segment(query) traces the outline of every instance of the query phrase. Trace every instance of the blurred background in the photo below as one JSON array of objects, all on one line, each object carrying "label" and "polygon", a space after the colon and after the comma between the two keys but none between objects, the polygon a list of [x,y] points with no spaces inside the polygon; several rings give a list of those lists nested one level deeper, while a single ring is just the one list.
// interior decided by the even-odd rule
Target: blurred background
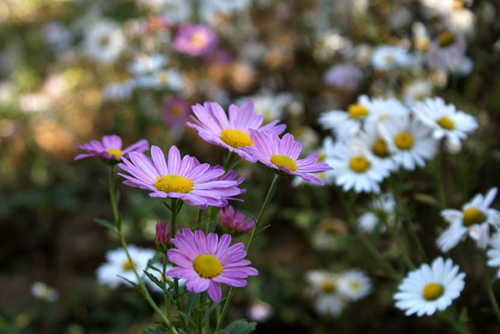
[{"label": "blurred background", "polygon": [[[107,230],[93,222],[94,217],[113,220],[107,190],[98,180],[108,180],[108,167],[95,157],[75,162],[76,146],[114,133],[122,137],[125,148],[143,138],[165,150],[175,143],[183,154],[195,155],[202,163],[221,164],[226,150],[203,141],[194,130],[186,126],[191,105],[215,100],[225,108],[251,98],[267,123],[279,118],[302,144],[305,154],[317,153],[327,132],[316,122],[320,114],[329,110],[344,110],[363,93],[373,97],[396,97],[408,104],[436,94],[478,118],[479,131],[464,143],[463,150],[445,158],[441,163],[450,206],[457,208],[474,194],[499,185],[500,59],[500,2],[492,1],[279,0],[187,1],[171,0],[0,0],[0,333],[137,333],[159,319],[136,290],[123,286],[113,289],[97,284],[95,271],[105,260],[105,252],[119,247],[119,241]],[[449,326],[435,317],[407,317],[393,306],[392,296],[398,284],[383,277],[345,220],[334,185],[322,187],[292,184],[292,178],[282,180],[264,220],[272,225],[257,241],[251,259],[260,274],[235,294],[228,318],[248,317],[259,322],[256,333],[451,333]],[[305,290],[304,272],[321,267],[337,272],[353,267],[367,271],[375,288],[369,296],[346,307],[340,317],[319,316]],[[127,242],[146,248],[155,249],[155,223],[169,218],[160,200],[150,199],[145,192],[118,183]],[[430,259],[440,254],[434,244],[437,232],[444,228],[437,208],[428,205],[436,194],[432,169],[425,168],[407,177],[408,186],[404,199],[416,214],[419,235]],[[474,333],[492,333],[500,330],[492,313],[482,311],[489,303],[485,292],[481,290],[474,263],[460,259],[468,248],[461,248],[454,258],[468,275],[466,288],[456,305],[459,310],[467,306]],[[236,171],[247,179],[241,186],[247,189],[238,208],[256,215],[273,176],[265,167],[242,161]],[[186,47],[174,41],[194,24],[202,25],[211,31]],[[397,47],[407,58],[398,64],[397,53],[374,59],[374,51],[381,46]],[[397,251],[389,238],[382,240],[385,256],[397,262]],[[446,49],[445,31],[462,44],[454,50]],[[193,221],[197,210],[184,206],[180,220]],[[366,194],[356,201],[355,214],[360,214],[370,197]],[[34,289],[34,282],[47,284]],[[154,296],[160,304],[162,295]]]}]

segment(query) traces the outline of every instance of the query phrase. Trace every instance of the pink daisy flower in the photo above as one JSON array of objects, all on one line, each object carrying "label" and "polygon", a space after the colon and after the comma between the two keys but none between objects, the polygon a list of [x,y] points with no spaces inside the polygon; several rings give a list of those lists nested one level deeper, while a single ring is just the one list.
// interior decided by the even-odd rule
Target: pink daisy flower
[{"label": "pink daisy flower", "polygon": [[180,26],[178,31],[173,40],[173,44],[176,51],[192,56],[202,56],[217,49],[218,39],[216,32],[212,29],[201,24],[197,24],[185,23]]},{"label": "pink daisy flower", "polygon": [[81,145],[77,145],[77,148],[86,151],[87,153],[76,156],[74,160],[78,160],[89,157],[99,157],[103,159],[112,160],[120,160],[123,158],[128,158],[130,152],[136,151],[138,152],[142,152],[148,149],[149,147],[148,141],[143,139],[123,150],[122,149],[122,141],[120,137],[116,135],[109,136],[104,136],[101,144],[98,140],[93,140],[89,143]]},{"label": "pink daisy flower", "polygon": [[245,220],[245,216],[244,214],[234,210],[234,208],[230,205],[225,208],[220,210],[219,215],[224,230],[229,233],[239,234],[244,233],[253,229],[255,225],[254,219],[249,218]]},{"label": "pink daisy flower", "polygon": [[[219,176],[214,179],[209,181],[233,181],[237,182],[234,186],[239,186],[244,180],[246,178],[241,177],[239,178],[235,178],[237,177],[237,173],[233,170],[232,170],[222,175],[224,176]],[[243,200],[238,198],[222,196],[221,200],[225,200],[226,201],[219,206],[221,207],[226,206],[222,204],[226,203],[227,206],[227,200],[234,200],[243,202]],[[217,166],[211,166],[208,171],[215,169],[219,169],[217,170],[225,171],[224,170],[223,166],[219,165],[215,165]],[[192,157],[194,162],[195,167],[196,166],[200,165],[200,162],[194,157]],[[207,207],[206,203],[205,205],[200,205],[200,209],[205,210]],[[246,189],[240,189],[239,188],[240,192],[238,195],[246,192]]]},{"label": "pink daisy flower", "polygon": [[206,237],[202,231],[196,230],[194,235],[188,228],[183,228],[180,234],[176,235],[172,242],[177,248],[168,250],[167,254],[170,261],[179,266],[171,269],[166,274],[171,277],[183,278],[187,280],[186,287],[188,291],[199,293],[208,290],[209,297],[217,303],[221,297],[221,289],[217,283],[222,283],[230,286],[239,287],[245,287],[247,284],[245,277],[258,275],[258,271],[252,267],[248,267],[252,262],[242,259],[248,254],[244,250],[244,243],[238,243],[230,247],[231,235],[225,234],[218,240],[217,234],[211,233]]},{"label": "pink daisy flower", "polygon": [[252,146],[253,142],[248,133],[251,128],[266,133],[280,135],[285,129],[287,125],[276,125],[279,121],[274,121],[262,127],[263,115],[255,114],[253,101],[247,101],[239,108],[235,105],[229,106],[229,118],[219,104],[211,102],[205,102],[204,106],[198,105],[192,107],[194,113],[196,117],[191,116],[195,122],[195,124],[189,122],[186,124],[198,131],[199,136],[209,143],[224,147],[238,154],[243,158],[252,162],[257,160],[241,148],[248,146]]},{"label": "pink daisy flower", "polygon": [[208,205],[222,207],[228,205],[227,200],[245,191],[236,187],[240,180],[218,180],[224,173],[224,169],[212,168],[208,163],[196,164],[197,160],[187,155],[181,160],[180,152],[176,146],[171,147],[168,154],[168,165],[162,151],[158,146],[152,146],[151,150],[152,160],[142,153],[130,152],[130,160],[122,159],[123,163],[117,165],[130,175],[118,173],[126,179],[123,183],[133,187],[137,187],[151,191],[150,197],[171,198],[178,198],[191,205]]},{"label": "pink daisy flower", "polygon": [[253,156],[268,167],[282,171],[288,174],[298,176],[307,181],[322,185],[325,183],[321,180],[309,174],[316,173],[334,169],[324,162],[317,162],[318,158],[320,154],[314,154],[304,159],[297,160],[301,151],[301,146],[300,142],[294,141],[293,135],[289,134],[285,134],[281,140],[276,134],[270,134],[249,129],[249,133],[255,147],[244,147],[245,151]]}]

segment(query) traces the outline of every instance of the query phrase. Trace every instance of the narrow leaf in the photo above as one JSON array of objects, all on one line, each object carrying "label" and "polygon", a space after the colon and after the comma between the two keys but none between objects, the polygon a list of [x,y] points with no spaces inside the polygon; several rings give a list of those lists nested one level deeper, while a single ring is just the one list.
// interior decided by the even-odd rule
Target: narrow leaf
[{"label": "narrow leaf", "polygon": [[109,229],[115,233],[116,235],[117,233],[117,231],[114,225],[106,220],[102,219],[95,218],[94,221],[95,222],[100,225]]}]

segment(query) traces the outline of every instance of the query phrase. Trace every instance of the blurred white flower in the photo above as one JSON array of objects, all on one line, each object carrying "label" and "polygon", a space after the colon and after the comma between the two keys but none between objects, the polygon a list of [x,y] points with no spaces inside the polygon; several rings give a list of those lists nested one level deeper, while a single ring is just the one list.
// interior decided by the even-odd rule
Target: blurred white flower
[{"label": "blurred white flower", "polygon": [[[359,217],[357,221],[360,228],[366,233],[371,233],[377,225],[379,221],[383,221],[387,224],[394,224],[395,220],[395,212],[396,204],[392,193],[385,193],[380,196],[372,201],[369,205],[370,212],[366,212]],[[382,225],[380,229],[383,233],[386,229],[386,225]]]},{"label": "blurred white flower", "polygon": [[305,290],[308,295],[315,298],[315,308],[317,313],[321,315],[331,315],[337,318],[341,314],[343,309],[346,305],[346,301],[344,300],[339,292],[338,285],[339,276],[335,274],[330,273],[325,270],[310,270],[305,273],[305,279],[309,286]]},{"label": "blurred white flower", "polygon": [[461,210],[451,209],[442,210],[441,215],[445,221],[449,223],[449,227],[440,234],[436,242],[441,251],[446,252],[455,247],[461,240],[465,238],[468,233],[471,238],[476,241],[477,247],[484,249],[487,247],[489,240],[489,233],[490,225],[496,228],[497,232],[500,228],[500,211],[490,208],[490,207],[496,196],[497,192],[497,188],[491,188],[483,198],[483,194],[476,194],[470,202],[464,204]]},{"label": "blurred white flower", "polygon": [[55,289],[50,287],[44,283],[40,282],[35,282],[31,287],[31,292],[32,294],[35,298],[44,300],[49,302],[53,302],[57,300],[59,296],[59,292]]},{"label": "blurred white flower", "polygon": [[130,76],[126,75],[109,84],[103,88],[103,97],[105,100],[116,101],[121,101],[130,99],[137,84],[135,80]]},{"label": "blurred white flower", "polygon": [[83,42],[83,51],[91,58],[96,61],[106,64],[114,63],[118,58],[125,47],[125,38],[121,29],[117,24],[107,21],[101,21],[96,23],[92,26],[87,28]]},{"label": "blurred white flower", "polygon": [[272,306],[262,301],[258,300],[251,303],[247,310],[247,316],[249,320],[261,323],[266,321],[274,314],[274,310]]},{"label": "blurred white flower", "polygon": [[192,2],[189,0],[162,0],[161,10],[161,14],[165,17],[169,19],[172,23],[177,24],[188,21],[191,15],[193,9],[192,6]]},{"label": "blurred white flower", "polygon": [[150,55],[142,54],[136,57],[133,62],[128,65],[128,71],[132,74],[138,76],[150,74],[160,71],[164,66],[168,64],[169,61],[168,57],[158,53],[155,53]]},{"label": "blurred white flower", "polygon": [[72,39],[72,35],[68,28],[66,28],[63,24],[59,22],[52,21],[47,23],[43,26],[41,31],[44,40],[48,45],[51,48],[56,51],[59,51],[66,48],[70,45]]},{"label": "blurred white flower", "polygon": [[[113,289],[117,287],[121,284],[128,286],[132,285],[123,278],[135,283],[138,283],[135,273],[133,272],[132,265],[128,258],[124,249],[122,248],[117,249],[106,252],[105,257],[107,262],[101,265],[96,271],[97,280],[99,284],[108,286]],[[146,249],[137,247],[134,245],[128,245],[128,250],[132,261],[136,269],[138,274],[142,276],[144,271],[147,267],[148,260],[154,257],[155,251],[151,249]]]},{"label": "blurred white flower", "polygon": [[451,73],[460,72],[460,67],[463,63],[467,46],[465,39],[461,33],[448,31],[444,31],[439,34],[439,36],[432,41],[427,52],[426,58],[429,68],[435,70],[441,70],[447,73]]},{"label": "blurred white flower", "polygon": [[255,108],[255,112],[264,116],[264,123],[282,119],[283,113],[286,108],[293,100],[293,94],[289,93],[283,93],[273,94],[264,92],[264,93],[257,95],[239,98],[236,102],[236,104],[241,106],[244,102],[250,99],[254,102]]},{"label": "blurred white flower", "polygon": [[370,278],[362,271],[358,269],[350,269],[343,272],[339,275],[338,284],[339,292],[347,299],[351,301],[355,301],[363,298],[370,294],[372,290],[372,286]]},{"label": "blurred white flower", "polygon": [[399,46],[379,45],[381,46],[376,47],[372,54],[371,63],[373,67],[377,70],[383,71],[387,71],[396,68],[402,67],[406,67],[410,65],[412,60],[410,54],[403,48]]},{"label": "blurred white flower", "polygon": [[411,106],[417,102],[423,100],[428,97],[430,97],[433,93],[433,84],[429,80],[417,79],[404,86],[402,93],[402,97],[403,101],[406,105]]}]

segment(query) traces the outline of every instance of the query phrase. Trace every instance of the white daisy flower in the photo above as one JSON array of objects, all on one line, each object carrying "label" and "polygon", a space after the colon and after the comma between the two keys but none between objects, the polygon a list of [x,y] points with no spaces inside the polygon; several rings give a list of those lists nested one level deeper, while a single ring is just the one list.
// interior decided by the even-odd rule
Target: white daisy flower
[{"label": "white daisy flower", "polygon": [[[379,221],[383,221],[388,224],[394,224],[395,220],[395,213],[396,203],[394,197],[392,193],[385,193],[371,202],[369,205],[370,212],[367,212],[360,216],[357,221],[360,228],[366,233],[371,233]],[[386,230],[386,226],[382,224],[381,229],[382,233]]]},{"label": "white daisy flower", "polygon": [[393,297],[396,301],[395,306],[400,309],[406,311],[404,315],[408,316],[416,313],[419,317],[424,315],[433,315],[437,310],[442,311],[451,305],[453,300],[460,296],[465,284],[464,279],[465,273],[458,273],[459,269],[458,265],[453,266],[453,262],[450,258],[444,261],[442,257],[438,257],[432,263],[430,267],[428,264],[422,264],[419,269],[409,272],[398,287],[398,291]]},{"label": "white daisy flower", "polygon": [[200,16],[206,21],[212,21],[217,13],[231,14],[248,8],[250,4],[250,0],[211,0],[209,1],[202,1],[200,9]]},{"label": "white daisy flower", "polygon": [[[132,286],[127,282],[123,278],[135,283],[138,283],[137,279],[132,269],[131,263],[129,261],[125,251],[122,247],[118,249],[107,251],[105,257],[107,262],[101,265],[96,271],[98,283],[102,285],[107,285],[111,288],[116,288],[121,283],[127,286]],[[155,251],[151,249],[145,249],[137,247],[134,245],[128,245],[128,250],[132,260],[139,275],[142,275],[143,271],[147,268],[147,261],[155,256]]]},{"label": "white daisy flower", "polygon": [[375,123],[379,121],[395,115],[399,116],[403,116],[409,113],[408,109],[400,102],[394,98],[384,99],[379,98],[371,99],[366,95],[360,95],[357,100],[357,103],[350,105],[346,111],[334,110],[323,113],[319,118],[319,122],[324,129],[332,129],[338,139],[342,140],[350,137],[356,134],[362,129],[363,123]]},{"label": "white daisy flower", "polygon": [[464,66],[465,54],[467,47],[467,43],[464,37],[461,33],[448,31],[443,31],[432,41],[427,52],[427,63],[430,69],[437,70],[441,70],[448,73],[462,72],[461,66]]},{"label": "white daisy flower", "polygon": [[435,154],[437,147],[437,141],[431,136],[430,129],[414,119],[412,119],[408,116],[403,117],[395,117],[387,119],[380,123],[379,131],[388,146],[394,160],[398,165],[407,170],[413,171],[416,166],[421,167],[425,167],[425,163],[424,159],[431,159]]},{"label": "white daisy flower", "polygon": [[446,105],[444,100],[438,96],[434,98],[428,98],[421,102],[417,103],[413,106],[413,110],[416,117],[433,130],[433,137],[436,139],[441,139],[445,137],[452,142],[460,142],[461,139],[467,138],[468,133],[474,130],[479,126],[474,116],[467,114],[462,111],[457,111],[455,106],[451,104]]},{"label": "white daisy flower", "polygon": [[338,280],[338,288],[340,293],[348,300],[355,301],[365,297],[372,292],[372,286],[370,278],[364,274],[364,272],[358,269],[351,269],[346,271],[341,274]]},{"label": "white daisy flower", "polygon": [[403,48],[399,46],[379,45],[381,46],[376,47],[372,55],[371,62],[372,65],[376,70],[385,71],[400,67],[406,67],[410,65],[412,60],[410,54]]},{"label": "white daisy flower", "polygon": [[352,144],[357,147],[361,150],[373,155],[382,160],[386,163],[391,165],[391,170],[395,171],[399,168],[392,158],[392,153],[386,140],[381,133],[379,124],[374,122],[366,123],[363,130],[359,132],[356,136],[352,137]]},{"label": "white daisy flower", "polygon": [[104,100],[121,101],[130,99],[137,84],[136,82],[131,76],[125,75],[103,88],[103,96]]},{"label": "white daisy flower", "polygon": [[[150,289],[152,291],[161,293],[163,290],[150,280],[149,277],[145,276],[144,280]],[[162,276],[161,272],[156,271],[158,270],[147,269],[147,272],[157,278],[159,281],[163,282],[162,280]],[[187,280],[182,278],[178,280],[178,283],[180,287],[184,287],[186,283]],[[157,263],[152,266],[154,267],[161,271],[163,270],[163,265],[159,263]],[[171,265],[167,265],[166,268],[165,272],[168,272],[172,267]],[[172,277],[166,276],[166,280],[172,282],[173,282],[173,278]],[[168,288],[168,283],[166,284],[167,288]]]},{"label": "white daisy flower", "polygon": [[500,211],[489,208],[496,196],[497,192],[497,188],[491,188],[483,198],[483,194],[476,194],[471,201],[462,206],[462,210],[448,209],[441,211],[441,215],[450,225],[446,230],[441,233],[437,240],[437,245],[444,253],[456,246],[461,239],[465,238],[467,232],[470,237],[476,241],[478,247],[483,249],[487,247],[489,239],[489,224],[498,229],[500,228]]},{"label": "white daisy flower", "polygon": [[[500,267],[500,235],[499,233],[495,233],[491,238],[489,244],[492,248],[487,251],[487,255],[489,259],[487,263],[489,267]],[[500,268],[497,272],[497,277],[499,277],[500,279]]]},{"label": "white daisy flower", "polygon": [[125,38],[122,31],[118,25],[112,22],[106,21],[101,21],[89,28],[84,37],[83,44],[84,51],[88,56],[97,61],[106,64],[112,63],[117,60],[125,46]]},{"label": "white daisy flower", "polygon": [[45,41],[52,49],[56,51],[60,51],[66,48],[71,44],[72,36],[71,32],[66,26],[59,22],[52,21],[45,24],[42,28],[41,32],[43,37]]},{"label": "white daisy flower", "polygon": [[393,164],[391,161],[379,159],[374,155],[369,153],[350,143],[343,142],[336,145],[334,153],[332,157],[325,159],[325,162],[334,168],[330,173],[338,186],[342,186],[343,191],[347,192],[351,189],[358,193],[363,192],[371,193],[369,192],[380,193],[381,189],[379,184],[388,176],[393,168]]},{"label": "white daisy flower", "polygon": [[166,89],[174,91],[180,91],[184,84],[184,80],[181,74],[177,70],[173,69],[165,69],[149,75],[144,75],[138,78],[137,81],[139,87],[149,89]]},{"label": "white daisy flower", "polygon": [[32,294],[35,298],[44,300],[49,302],[53,302],[57,300],[59,297],[59,293],[56,289],[52,288],[44,283],[40,282],[35,282],[31,287],[31,292]]},{"label": "white daisy flower", "polygon": [[325,270],[310,270],[305,273],[305,279],[308,284],[306,291],[308,295],[315,297],[315,308],[317,313],[321,315],[331,315],[337,318],[341,314],[343,309],[346,305],[346,301],[342,297],[339,292],[338,285],[339,276],[335,274],[330,273]]}]

